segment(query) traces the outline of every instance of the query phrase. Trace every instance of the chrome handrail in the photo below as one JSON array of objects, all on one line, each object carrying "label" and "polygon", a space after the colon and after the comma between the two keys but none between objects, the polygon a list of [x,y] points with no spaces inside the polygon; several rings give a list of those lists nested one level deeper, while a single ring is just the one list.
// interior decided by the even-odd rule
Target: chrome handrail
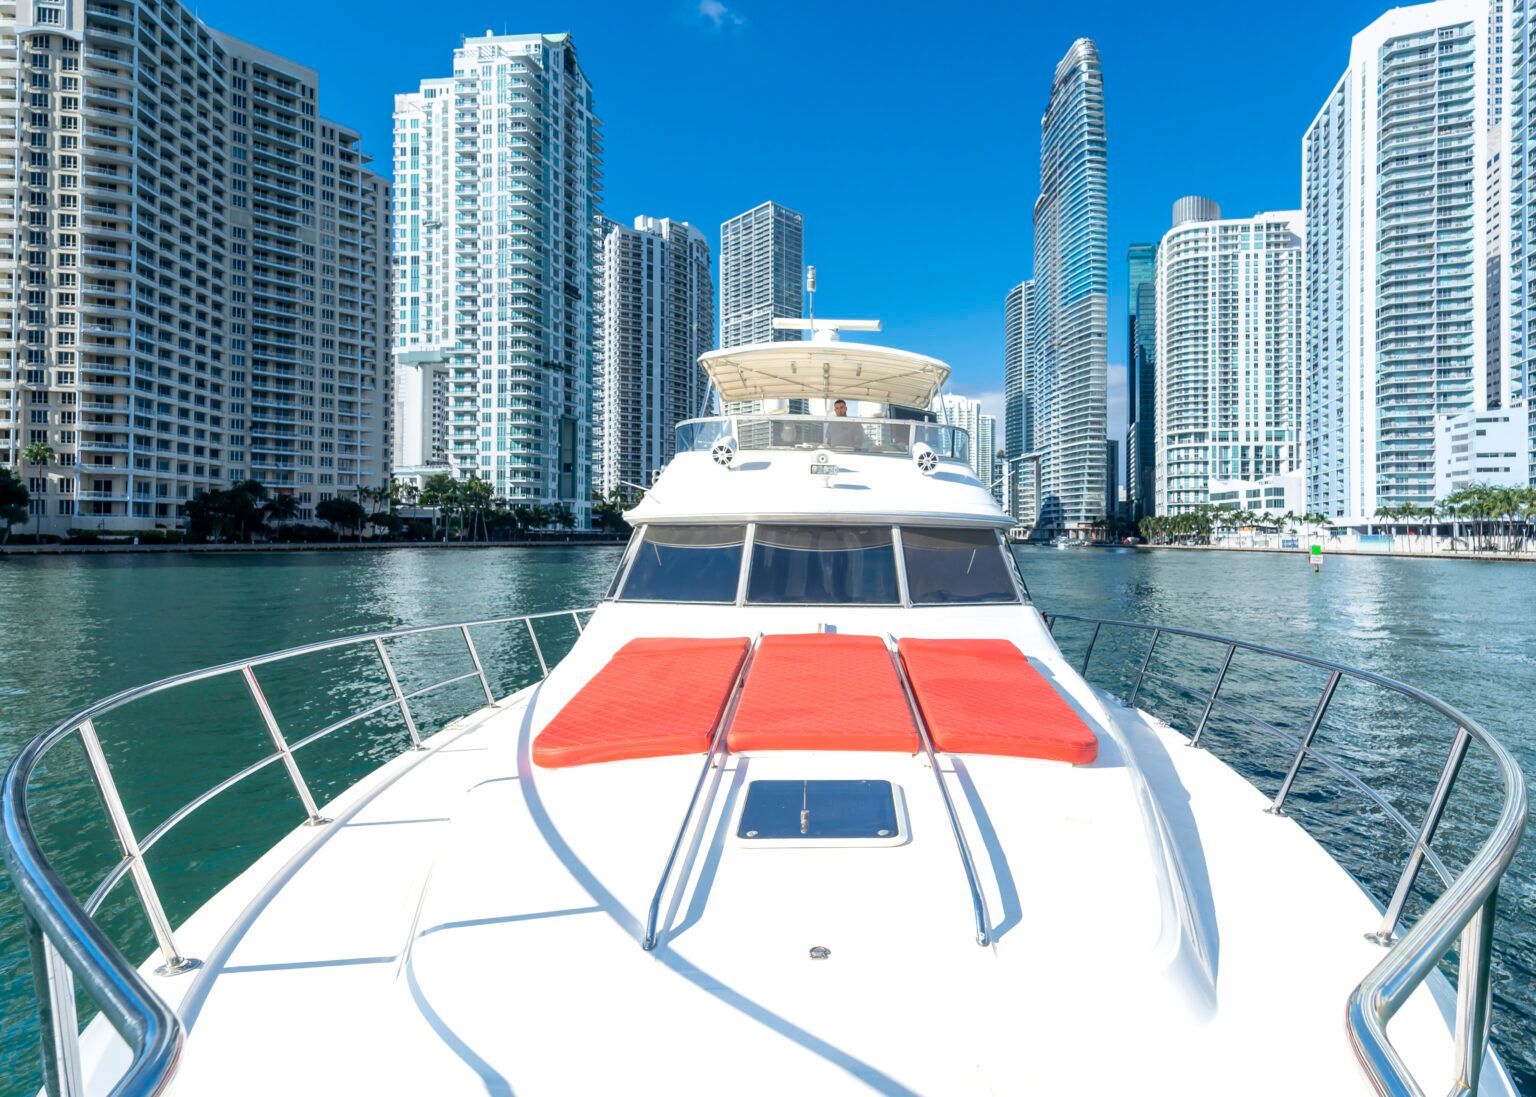
[{"label": "chrome handrail", "polygon": [[[1254,726],[1287,739],[1296,749],[1281,786],[1267,811],[1280,816],[1297,772],[1307,757],[1321,762],[1378,805],[1414,843],[1378,927],[1366,936],[1389,950],[1351,993],[1346,1009],[1347,1032],[1357,1058],[1378,1092],[1389,1097],[1422,1097],[1422,1089],[1386,1033],[1389,1021],[1460,941],[1456,1002],[1454,1077],[1449,1094],[1476,1094],[1490,1030],[1490,960],[1498,886],[1517,850],[1526,823],[1527,796],[1524,778],[1515,757],[1477,722],[1448,703],[1414,686],[1342,663],[1195,630],[1136,622],[1055,614],[1046,616],[1052,636],[1059,620],[1093,625],[1093,638],[1081,666],[1085,678],[1095,642],[1105,626],[1152,633],[1129,697],[1132,709],[1145,679],[1159,681],[1204,703],[1189,745],[1198,747],[1214,706],[1244,717]],[[1380,793],[1312,745],[1339,683],[1346,677],[1394,692],[1430,709],[1452,722],[1456,729],[1422,824],[1416,830]],[[1310,717],[1305,735],[1295,737],[1218,696],[1234,655],[1239,649],[1328,671],[1328,679]],[[1452,878],[1430,845],[1469,747],[1474,741],[1490,754],[1504,786],[1504,801],[1485,841],[1458,876]],[[1163,634],[1226,646],[1220,671],[1208,692],[1148,671],[1153,651]],[[1401,937],[1394,940],[1408,895],[1425,862],[1441,877],[1446,889]]]},{"label": "chrome handrail", "polygon": [[921,707],[918,703],[896,637],[887,633],[885,642],[920,740],[920,744],[926,755],[949,819],[953,835],[966,877],[973,910],[974,938],[978,946],[987,947],[992,943],[985,902],[972,855],[936,754],[931,733]]},{"label": "chrome handrail", "polygon": [[[728,738],[750,669],[763,635],[760,631],[751,640],[736,674],[711,738],[710,746],[678,832],[665,862],[661,876],[649,907],[641,944],[645,951],[652,951],[658,942],[661,904],[678,855],[682,847],[708,776],[722,747],[728,748]],[[704,818],[710,813],[706,807]],[[721,754],[721,766],[725,762]]]},{"label": "chrome handrail", "polygon": [[[71,1097],[84,1092],[75,1004],[76,980],[132,1050],[131,1063],[112,1088],[113,1094],[149,1094],[161,1091],[173,1074],[184,1038],[181,1020],[92,919],[114,886],[130,875],[163,961],[155,974],[169,976],[196,968],[200,962],[182,955],[142,854],[196,810],[272,762],[282,762],[305,811],[307,825],[325,825],[293,755],[299,749],[338,730],[390,708],[399,709],[415,749],[423,749],[409,701],[457,682],[478,679],[488,705],[495,701],[470,629],[524,622],[543,677],[550,672],[532,622],[570,616],[580,636],[585,608],[384,630],[330,639],[175,675],[121,691],[74,712],[22,747],[7,769],[0,794],[0,853],[24,908],[43,1041],[42,1066],[45,1089],[55,1097]],[[275,750],[196,796],[139,838],[135,834],[95,730],[95,719],[130,703],[184,685],[234,673],[243,679]],[[90,773],[122,854],[82,906],[44,856],[32,823],[26,792],[42,759],[73,735],[81,739]],[[371,645],[379,656],[392,696],[290,743],[268,704],[254,670],[258,667],[353,645]],[[449,630],[460,632],[474,668],[408,692],[402,690],[384,641]]]}]

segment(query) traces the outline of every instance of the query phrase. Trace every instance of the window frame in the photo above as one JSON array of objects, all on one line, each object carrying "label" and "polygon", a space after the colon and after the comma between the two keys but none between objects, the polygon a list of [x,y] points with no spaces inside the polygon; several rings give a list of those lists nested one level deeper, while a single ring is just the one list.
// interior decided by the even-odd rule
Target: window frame
[{"label": "window frame", "polygon": [[[856,602],[852,601],[818,602],[781,601],[767,602],[746,600],[751,578],[751,555],[744,551],[739,605],[759,607],[846,607],[903,608],[908,605],[899,562],[894,563],[893,576],[896,581],[896,598],[888,602]],[[831,529],[855,526],[877,530],[882,529],[890,531],[891,536],[888,546],[892,552],[896,552],[897,534],[895,525],[880,522],[842,523],[807,521],[774,521],[762,523],[752,522],[751,543],[755,546],[755,534],[759,525],[824,529]]]},{"label": "window frame", "polygon": [[[657,605],[678,604],[684,605],[752,607],[819,606],[919,609],[1023,605],[1032,607],[1033,601],[1019,565],[1004,531],[990,526],[1014,594],[1012,599],[981,602],[938,602],[916,603],[912,600],[905,559],[904,530],[978,529],[977,525],[946,523],[837,523],[806,521],[777,521],[762,523],[754,520],[743,523],[715,522],[646,523],[636,527],[621,559],[608,595],[602,601]],[[748,602],[747,595],[758,526],[763,524],[781,526],[835,526],[852,524],[890,529],[897,587],[897,602]],[[745,529],[734,601],[659,600],[626,598],[623,594],[635,561],[650,529],[656,525],[710,525]]]},{"label": "window frame", "polygon": [[647,599],[628,597],[624,595],[632,574],[634,564],[639,556],[649,530],[654,526],[665,528],[683,526],[711,526],[726,529],[743,529],[742,558],[738,566],[736,593],[739,598],[743,581],[742,577],[748,563],[747,548],[750,543],[750,530],[754,523],[722,522],[680,522],[676,523],[647,523],[640,526],[632,539],[633,551],[627,552],[626,559],[622,562],[623,572],[622,580],[616,585],[614,597],[605,600],[647,605],[677,605],[730,606],[737,603],[730,600],[664,599]]},{"label": "window frame", "polygon": [[[1027,594],[1027,588],[1023,586],[1023,577],[1002,530],[992,526],[994,541],[1003,557],[1003,566],[1014,592],[1014,597],[1010,600],[979,601],[973,602],[913,602],[907,582],[904,557],[900,561],[900,576],[905,607],[918,610],[942,608],[1024,605],[1033,605]],[[972,525],[960,525],[940,523],[922,523],[905,527],[920,530],[936,530],[975,529],[980,527]]]}]

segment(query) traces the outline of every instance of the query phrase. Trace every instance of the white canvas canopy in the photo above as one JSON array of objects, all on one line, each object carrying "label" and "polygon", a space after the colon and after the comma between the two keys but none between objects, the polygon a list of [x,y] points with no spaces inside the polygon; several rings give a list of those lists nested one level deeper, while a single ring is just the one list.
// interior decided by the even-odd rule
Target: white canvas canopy
[{"label": "white canvas canopy", "polygon": [[723,401],[766,399],[843,398],[929,410],[951,369],[939,360],[906,351],[866,344],[812,341],[785,341],[755,344],[712,351],[701,356],[700,361]]}]

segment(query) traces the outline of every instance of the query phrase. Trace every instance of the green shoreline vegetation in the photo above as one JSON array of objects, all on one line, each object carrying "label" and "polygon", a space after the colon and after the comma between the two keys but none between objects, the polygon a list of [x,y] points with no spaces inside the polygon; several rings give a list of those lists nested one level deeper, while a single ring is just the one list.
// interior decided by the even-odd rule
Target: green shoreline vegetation
[{"label": "green shoreline vegetation", "polygon": [[444,472],[428,477],[421,486],[391,478],[386,487],[358,489],[353,499],[339,496],[321,499],[312,510],[320,525],[300,520],[300,503],[291,493],[273,492],[257,480],[247,480],[223,489],[200,492],[179,507],[186,528],[104,529],[69,527],[65,536],[13,533],[30,520],[30,490],[15,472],[0,467],[0,550],[16,547],[124,546],[142,549],[240,545],[299,546],[350,541],[354,544],[527,543],[543,543],[551,533],[590,540],[593,533],[613,537],[629,531],[622,514],[635,500],[617,492],[593,495],[593,529],[577,531],[577,516],[569,507],[518,503],[494,496],[489,482],[474,477],[459,480]]}]

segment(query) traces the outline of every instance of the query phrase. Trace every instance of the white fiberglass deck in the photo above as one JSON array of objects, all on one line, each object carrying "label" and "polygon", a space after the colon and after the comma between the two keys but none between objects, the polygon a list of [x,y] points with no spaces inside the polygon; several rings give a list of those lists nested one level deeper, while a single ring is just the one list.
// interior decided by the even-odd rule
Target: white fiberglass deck
[{"label": "white fiberglass deck", "polygon": [[[727,755],[711,812],[655,952],[639,947],[646,909],[702,763],[699,755],[540,770],[529,760],[532,736],[631,630],[620,604],[595,616],[583,644],[546,682],[435,737],[429,753],[404,756],[326,809],[333,825],[299,830],[178,930],[185,951],[206,961],[195,975],[153,980],[187,1020],[188,1038],[172,1094],[729,1092],[1114,1093],[1177,1085],[1182,1093],[1369,1093],[1345,1036],[1344,1001],[1382,951],[1363,937],[1379,916],[1363,892],[1289,819],[1264,814],[1264,797],[1206,752],[1120,708],[1092,766],[986,756],[940,757],[983,883],[994,945],[976,946],[965,879],[933,775],[922,754],[778,752]],[[754,849],[738,844],[733,823],[746,781],[765,777],[888,779],[904,790],[912,840],[887,848]],[[1452,1052],[1445,1019],[1423,991],[1393,1022],[1394,1039],[1421,1077],[1444,1076]],[[1097,727],[1109,713],[1051,649],[1044,664]],[[986,632],[979,609],[944,622],[966,636]],[[680,609],[694,633],[730,613]],[[1502,1093],[1502,1071],[1488,1071],[1484,1092]],[[1049,639],[1030,633],[1019,642],[1042,652]]]}]

